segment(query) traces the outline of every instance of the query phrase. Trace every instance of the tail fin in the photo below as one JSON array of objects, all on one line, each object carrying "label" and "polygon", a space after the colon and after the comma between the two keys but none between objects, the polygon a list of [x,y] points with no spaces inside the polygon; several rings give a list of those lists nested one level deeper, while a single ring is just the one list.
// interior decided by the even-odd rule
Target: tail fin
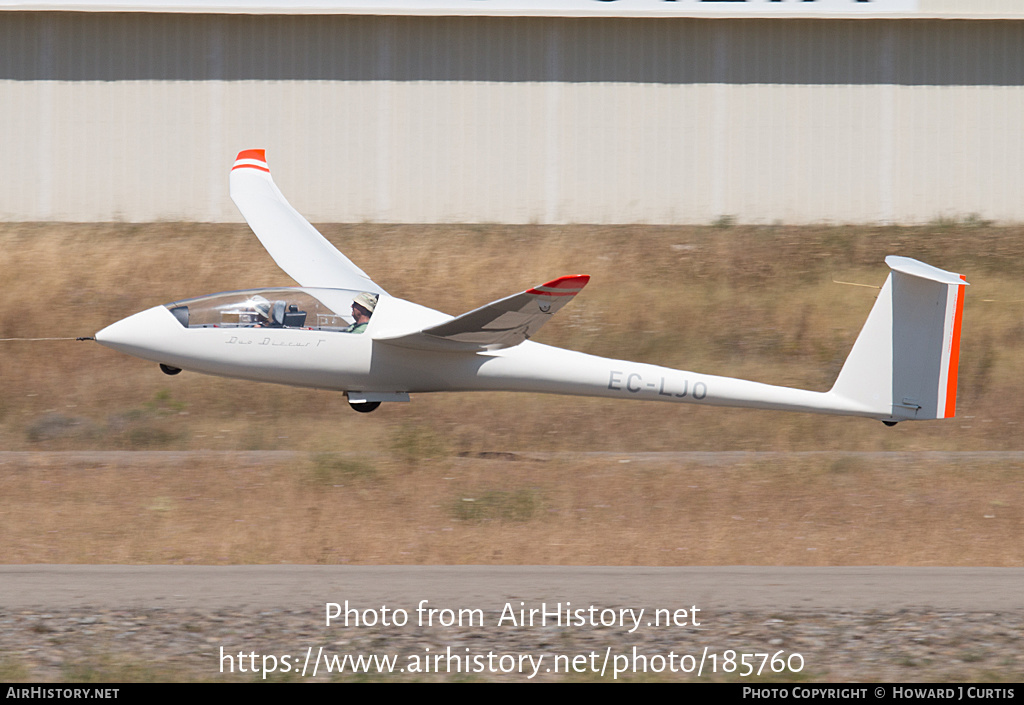
[{"label": "tail fin", "polygon": [[877,413],[880,419],[888,423],[912,419],[953,418],[955,411],[962,314],[966,283],[964,276],[951,273],[905,257],[888,256],[885,260],[891,271],[861,332],[832,389],[833,394],[843,397]]}]

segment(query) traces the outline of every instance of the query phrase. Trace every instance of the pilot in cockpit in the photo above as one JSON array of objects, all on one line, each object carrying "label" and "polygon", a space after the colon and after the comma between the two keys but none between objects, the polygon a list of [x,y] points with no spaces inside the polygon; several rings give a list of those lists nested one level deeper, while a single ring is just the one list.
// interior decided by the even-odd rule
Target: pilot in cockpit
[{"label": "pilot in cockpit", "polygon": [[353,301],[352,308],[352,316],[354,320],[353,324],[344,329],[343,332],[352,333],[363,333],[365,330],[372,315],[378,300],[378,295],[364,292],[357,295]]},{"label": "pilot in cockpit", "polygon": [[254,311],[255,315],[254,327],[268,327],[270,324],[271,303],[267,299],[259,295],[254,295],[249,302]]}]

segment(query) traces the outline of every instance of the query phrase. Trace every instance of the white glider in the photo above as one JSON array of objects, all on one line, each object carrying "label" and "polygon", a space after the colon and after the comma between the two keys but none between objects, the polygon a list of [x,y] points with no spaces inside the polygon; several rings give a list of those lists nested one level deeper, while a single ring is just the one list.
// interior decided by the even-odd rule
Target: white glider
[{"label": "white glider", "polygon": [[529,340],[547,320],[586,286],[587,275],[564,276],[455,317],[393,297],[335,248],[287,202],[273,181],[262,149],[240,152],[230,174],[230,193],[239,210],[274,260],[300,287],[227,292],[156,306],[110,325],[95,336],[105,346],[158,363],[168,375],[187,370],[242,379],[342,391],[356,411],[373,411],[383,402],[408,400],[411,393],[450,391],[519,391],[770,409],[868,417],[893,425],[898,421],[946,418],[954,416],[965,278],[905,257],[886,257],[890,273],[832,389],[815,392],[599,357],[535,343]]}]

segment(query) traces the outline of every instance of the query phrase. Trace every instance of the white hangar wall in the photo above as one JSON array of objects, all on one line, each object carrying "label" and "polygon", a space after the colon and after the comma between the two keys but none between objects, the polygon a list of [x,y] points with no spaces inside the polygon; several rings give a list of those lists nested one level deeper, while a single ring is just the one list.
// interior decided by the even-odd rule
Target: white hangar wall
[{"label": "white hangar wall", "polygon": [[240,220],[227,195],[227,174],[237,150],[265,146],[278,183],[297,208],[315,222],[708,223],[725,214],[743,222],[919,222],[971,214],[1001,221],[1024,221],[1024,20],[476,17],[227,15],[0,11],[0,218],[7,220]]}]

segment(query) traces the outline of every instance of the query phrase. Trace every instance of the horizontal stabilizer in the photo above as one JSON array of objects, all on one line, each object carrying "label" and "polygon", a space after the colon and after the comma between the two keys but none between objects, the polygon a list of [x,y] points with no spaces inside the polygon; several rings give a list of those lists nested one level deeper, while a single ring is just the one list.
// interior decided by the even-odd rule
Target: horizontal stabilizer
[{"label": "horizontal stabilizer", "polygon": [[386,293],[359,268],[329,242],[300,214],[290,205],[273,181],[263,150],[252,149],[239,152],[230,174],[230,196],[251,228],[265,248],[281,269],[303,287],[337,288]]},{"label": "horizontal stabilizer", "polygon": [[549,318],[582,290],[589,280],[589,275],[573,275],[562,277],[514,295],[493,302],[438,325],[431,326],[414,333],[375,340],[414,349],[440,351],[479,351],[513,347],[532,337]]}]

